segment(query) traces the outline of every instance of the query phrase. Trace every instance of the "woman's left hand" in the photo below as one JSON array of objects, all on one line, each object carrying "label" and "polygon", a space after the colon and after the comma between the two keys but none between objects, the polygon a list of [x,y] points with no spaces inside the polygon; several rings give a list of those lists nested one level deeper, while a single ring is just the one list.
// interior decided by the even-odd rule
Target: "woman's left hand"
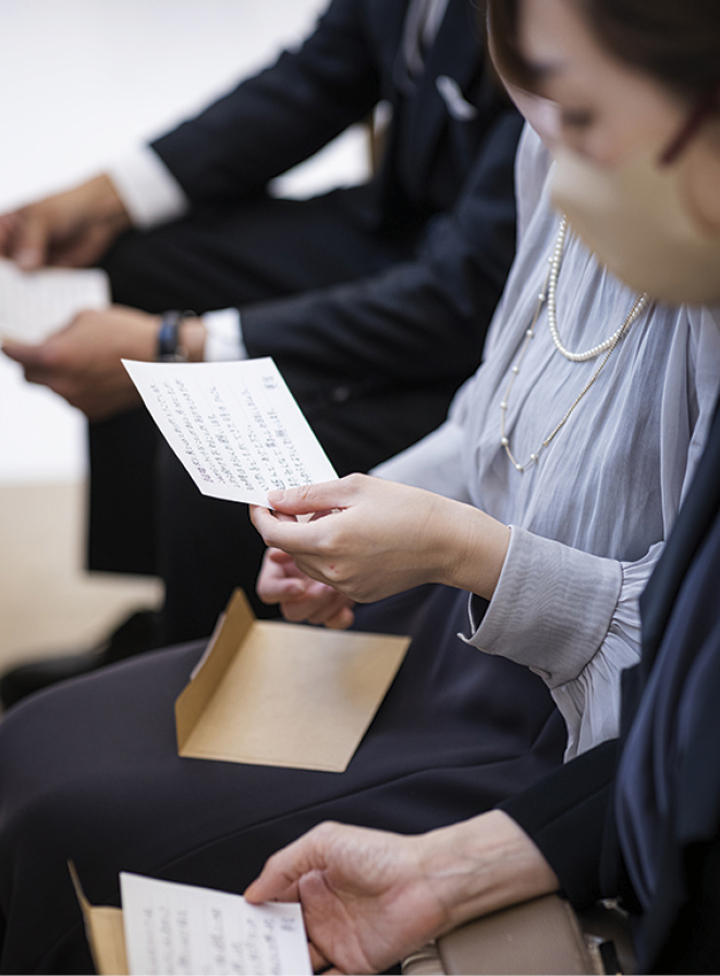
[{"label": "woman's left hand", "polygon": [[532,839],[505,813],[495,809],[469,820],[420,835],[407,836],[326,821],[270,858],[259,877],[243,893],[253,905],[267,901],[301,902],[308,937],[311,960],[316,971],[332,966],[331,973],[379,973],[431,939],[477,916],[557,890],[560,882]]},{"label": "woman's left hand", "polygon": [[291,622],[306,622],[334,629],[346,629],[354,623],[353,602],[333,588],[312,580],[298,569],[292,557],[278,549],[268,548],[265,553],[256,588],[257,595],[265,604],[279,604],[284,618]]},{"label": "woman's left hand", "polygon": [[[254,506],[251,519],[267,544],[292,555],[297,566],[309,576],[330,586],[357,602],[372,602],[427,582],[439,582],[471,590],[482,596],[491,596],[500,573],[509,538],[509,529],[475,508],[417,488],[356,474],[337,481],[269,494],[268,499],[274,511]],[[275,512],[283,516],[314,515],[310,521],[290,521],[276,517]]]}]

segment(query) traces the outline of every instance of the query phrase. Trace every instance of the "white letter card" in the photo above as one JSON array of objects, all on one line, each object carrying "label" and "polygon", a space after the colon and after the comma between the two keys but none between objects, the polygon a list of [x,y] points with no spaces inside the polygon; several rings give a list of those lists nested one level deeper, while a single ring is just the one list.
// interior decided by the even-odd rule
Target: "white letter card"
[{"label": "white letter card", "polygon": [[312,974],[300,904],[269,903],[257,906],[247,903],[241,895],[121,873],[120,877],[124,931],[130,976],[190,974],[208,974],[214,976],[225,974]]},{"label": "white letter card", "polygon": [[268,357],[243,361],[193,364],[122,361],[156,424],[203,494],[217,498],[267,506],[267,491],[325,482],[338,477],[272,359]]},{"label": "white letter card", "polygon": [[30,344],[41,342],[54,332],[68,325],[77,313],[86,309],[103,309],[108,305],[110,298],[108,279],[104,271],[97,269],[81,269],[44,268],[33,272],[22,272],[12,261],[0,259],[0,337]]}]

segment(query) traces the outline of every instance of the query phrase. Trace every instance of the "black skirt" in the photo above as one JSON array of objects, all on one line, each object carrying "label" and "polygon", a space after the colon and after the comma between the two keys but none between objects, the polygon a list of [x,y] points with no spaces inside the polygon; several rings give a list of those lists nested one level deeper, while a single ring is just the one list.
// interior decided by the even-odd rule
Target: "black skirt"
[{"label": "black skirt", "polygon": [[118,904],[120,870],[242,893],[269,855],[318,823],[328,819],[408,833],[420,832],[473,816],[533,782],[560,763],[565,742],[564,724],[541,680],[524,668],[469,647],[456,634],[467,627],[467,594],[429,585],[360,609],[356,626],[363,630],[410,634],[414,638],[400,671],[347,770],[340,774],[179,758],[176,748],[173,706],[205,644],[195,643],[152,653],[42,692],[13,708],[0,725],[0,903],[3,929],[2,972],[80,973],[93,971],[79,910],[65,862],[73,859],[91,903]]}]

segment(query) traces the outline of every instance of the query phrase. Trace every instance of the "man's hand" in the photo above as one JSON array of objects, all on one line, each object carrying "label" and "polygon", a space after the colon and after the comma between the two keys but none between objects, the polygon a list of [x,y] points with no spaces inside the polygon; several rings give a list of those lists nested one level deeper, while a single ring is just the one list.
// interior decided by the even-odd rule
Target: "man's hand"
[{"label": "man's hand", "polygon": [[0,216],[0,256],[14,260],[21,269],[28,271],[47,265],[82,267],[92,265],[101,257],[118,234],[130,226],[130,218],[110,178],[104,173],[79,186],[28,205],[10,213]]},{"label": "man's hand", "polygon": [[155,358],[159,317],[120,306],[114,306],[106,310],[82,312],[65,328],[35,346],[8,341],[3,346],[3,352],[23,366],[25,377],[29,382],[47,386],[83,412],[92,420],[99,420],[131,408],[140,402],[139,396],[120,360],[125,358],[149,361]]},{"label": "man's hand", "polygon": [[333,973],[379,973],[431,939],[475,917],[558,889],[558,879],[530,838],[504,812],[492,811],[468,821],[413,837],[325,822],[269,859],[262,872],[244,893],[251,903],[299,901],[302,905],[314,968],[334,967]]},{"label": "man's hand", "polygon": [[[91,420],[101,420],[136,406],[141,399],[121,362],[121,358],[152,362],[156,356],[160,317],[116,304],[102,311],[89,310],[79,313],[68,326],[34,346],[6,340],[1,349],[10,358],[22,364],[26,381],[47,386],[83,412]],[[180,343],[185,349],[191,362],[203,361],[206,330],[200,318],[190,317],[180,324]]]},{"label": "man's hand", "polygon": [[314,581],[297,567],[292,557],[278,549],[268,548],[264,557],[256,588],[259,597],[266,604],[279,604],[286,620],[294,622],[305,621],[314,624],[320,624],[333,629],[346,629],[353,623],[354,617],[352,609],[355,603],[328,585]]}]

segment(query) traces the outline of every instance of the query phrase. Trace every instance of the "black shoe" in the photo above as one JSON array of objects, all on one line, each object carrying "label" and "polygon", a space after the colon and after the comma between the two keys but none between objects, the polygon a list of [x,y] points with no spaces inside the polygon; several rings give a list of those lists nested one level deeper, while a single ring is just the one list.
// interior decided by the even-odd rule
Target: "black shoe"
[{"label": "black shoe", "polygon": [[79,676],[137,654],[157,648],[161,644],[159,632],[158,613],[149,609],[133,613],[97,646],[85,652],[62,656],[45,658],[10,670],[0,678],[0,702],[5,709],[9,707],[30,694],[62,680]]}]

